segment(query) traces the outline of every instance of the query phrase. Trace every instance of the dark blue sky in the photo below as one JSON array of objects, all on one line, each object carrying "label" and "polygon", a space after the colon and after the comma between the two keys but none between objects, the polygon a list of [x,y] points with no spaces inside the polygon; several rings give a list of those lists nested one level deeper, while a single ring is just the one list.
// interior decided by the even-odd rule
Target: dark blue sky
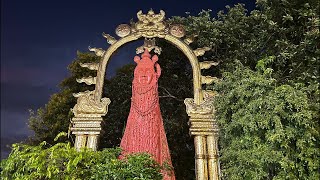
[{"label": "dark blue sky", "polygon": [[[76,56],[77,50],[86,51],[88,46],[95,47],[107,48],[108,46],[101,34],[103,32],[109,33],[115,36],[114,31],[117,26],[122,23],[129,23],[131,18],[136,18],[136,13],[141,9],[145,14],[151,7],[157,14],[161,8],[166,12],[166,18],[173,16],[185,16],[185,12],[190,12],[192,16],[197,14],[203,9],[209,9],[213,10],[212,14],[214,15],[220,10],[224,10],[226,5],[232,5],[240,2],[245,4],[248,9],[254,9],[254,0],[221,0],[217,1],[209,0],[184,0],[176,1],[172,0],[150,1],[140,1],[128,0],[116,1],[54,0],[49,1],[39,0],[2,0],[1,3],[1,148],[2,158],[7,156],[8,150],[4,147],[8,144],[22,140],[33,133],[28,130],[27,122],[29,114],[28,109],[36,109],[45,105],[51,94],[59,91],[57,84],[63,79],[68,76],[67,66],[71,63]],[[134,46],[127,46],[122,49],[112,60],[108,67],[107,77],[111,75],[115,69],[131,61],[135,51]]]}]

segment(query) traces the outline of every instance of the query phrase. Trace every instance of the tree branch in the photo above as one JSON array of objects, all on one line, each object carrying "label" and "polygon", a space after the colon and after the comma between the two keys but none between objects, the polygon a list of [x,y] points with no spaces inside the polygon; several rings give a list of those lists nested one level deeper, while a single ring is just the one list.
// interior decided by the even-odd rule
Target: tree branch
[{"label": "tree branch", "polygon": [[183,102],[184,100],[172,95],[166,88],[159,86],[159,88],[163,89],[166,93],[167,94],[163,96],[159,96],[159,98],[172,98],[178,101]]}]

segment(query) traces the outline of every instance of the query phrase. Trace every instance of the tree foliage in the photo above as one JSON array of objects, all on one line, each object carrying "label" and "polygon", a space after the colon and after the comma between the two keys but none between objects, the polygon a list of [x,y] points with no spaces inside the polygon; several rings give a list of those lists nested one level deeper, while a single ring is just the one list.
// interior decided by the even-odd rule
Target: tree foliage
[{"label": "tree foliage", "polygon": [[309,82],[319,80],[319,57],[320,53],[319,48],[319,1],[315,0],[296,0],[292,1],[282,0],[258,0],[256,9],[249,13],[241,3],[233,7],[227,6],[227,12],[220,11],[215,19],[211,17],[210,11],[203,11],[197,16],[175,17],[171,20],[175,23],[178,22],[185,24],[188,34],[198,34],[198,39],[194,45],[199,47],[212,45],[213,49],[205,58],[223,62],[219,65],[219,71],[230,71],[235,64],[235,61],[241,61],[243,65],[255,69],[258,60],[271,56],[274,56],[273,62],[268,65],[274,70],[273,77],[284,83],[293,80],[298,80],[302,82]]},{"label": "tree foliage", "polygon": [[222,96],[217,96],[215,104],[218,112],[217,118],[221,128],[221,158],[223,174],[226,179],[320,179],[319,173],[320,165],[318,160],[320,156],[319,114],[319,108],[314,110],[308,96],[313,89],[319,87],[307,87],[300,83],[277,85],[276,80],[270,77],[268,71],[264,74],[240,66],[232,73],[224,73],[223,81],[215,86]]}]

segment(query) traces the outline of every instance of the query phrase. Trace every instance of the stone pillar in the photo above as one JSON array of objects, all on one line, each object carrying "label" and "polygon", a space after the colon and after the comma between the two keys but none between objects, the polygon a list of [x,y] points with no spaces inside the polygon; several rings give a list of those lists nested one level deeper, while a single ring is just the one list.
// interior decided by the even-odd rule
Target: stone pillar
[{"label": "stone pillar", "polygon": [[209,135],[208,137],[207,135],[207,140],[208,158],[208,162],[209,176],[209,180],[219,180],[219,169],[218,152],[218,137],[214,135]]},{"label": "stone pillar", "polygon": [[90,134],[89,136],[88,134],[87,147],[93,150],[94,151],[98,150],[97,149],[98,139],[98,134]]},{"label": "stone pillar", "polygon": [[195,149],[195,156],[196,174],[196,180],[202,180],[207,179],[207,166],[206,149],[206,140],[204,136],[198,135],[194,137]]},{"label": "stone pillar", "polygon": [[197,180],[220,180],[219,173],[218,154],[217,137],[219,129],[216,122],[214,118],[214,114],[213,97],[206,96],[203,102],[199,104],[195,104],[193,99],[189,98],[185,99],[185,103],[187,108],[186,110],[190,118],[189,122],[190,130],[189,128],[190,135],[194,136],[195,147],[196,175]]},{"label": "stone pillar", "polygon": [[86,147],[86,144],[87,136],[83,134],[76,134],[75,144],[75,148],[79,151],[81,148]]}]

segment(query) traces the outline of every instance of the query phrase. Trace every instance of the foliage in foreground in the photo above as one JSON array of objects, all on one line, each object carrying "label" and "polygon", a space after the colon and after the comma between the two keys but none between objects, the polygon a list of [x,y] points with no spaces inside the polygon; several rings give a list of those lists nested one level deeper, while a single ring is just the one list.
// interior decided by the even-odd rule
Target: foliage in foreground
[{"label": "foliage in foreground", "polygon": [[126,160],[119,160],[117,158],[121,151],[119,148],[111,148],[96,152],[94,152],[88,149],[82,149],[79,153],[68,143],[58,143],[48,148],[45,147],[46,141],[37,146],[33,146],[22,144],[14,144],[13,149],[9,157],[1,162],[1,177],[5,180],[18,179],[16,180],[51,179],[90,179],[123,180],[127,179],[148,180],[161,180],[163,176],[159,173],[161,168],[148,154],[138,154],[129,156]]},{"label": "foliage in foreground", "polygon": [[223,174],[225,179],[304,179],[313,180],[320,179],[320,153],[319,114],[320,112],[319,99],[309,99],[311,94],[316,94],[319,98],[319,83],[312,86],[305,86],[299,83],[281,85],[277,85],[275,79],[270,77],[271,72],[270,68],[265,69],[261,72],[252,71],[239,65],[233,73],[224,73],[223,81],[215,86],[222,96],[216,97],[217,119],[220,124],[221,132],[221,165]]}]

